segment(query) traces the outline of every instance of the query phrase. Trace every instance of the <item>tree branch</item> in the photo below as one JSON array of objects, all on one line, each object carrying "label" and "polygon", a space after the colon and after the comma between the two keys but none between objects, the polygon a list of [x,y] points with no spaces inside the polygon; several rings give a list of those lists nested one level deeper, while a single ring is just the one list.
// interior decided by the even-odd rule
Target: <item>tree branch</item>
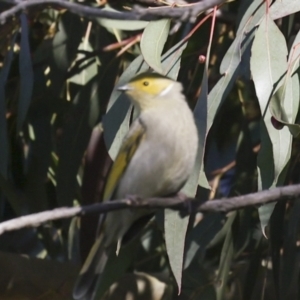
[{"label": "tree branch", "polygon": [[111,211],[129,208],[134,209],[143,209],[147,208],[152,210],[157,209],[169,208],[183,212],[185,214],[192,212],[222,212],[224,213],[250,206],[264,204],[280,200],[287,199],[293,200],[299,198],[300,194],[300,184],[294,185],[276,188],[251,194],[224,199],[220,199],[204,202],[198,199],[181,197],[167,198],[155,198],[143,199],[136,196],[132,196],[127,199],[117,200],[102,203],[79,207],[65,208],[59,208],[49,211],[24,216],[0,223],[0,235],[5,232],[20,229],[26,227],[35,227],[46,222],[60,219],[93,214],[107,213]]},{"label": "tree branch", "polygon": [[226,0],[203,0],[196,3],[185,5],[187,6],[175,7],[168,6],[166,7],[144,8],[135,5],[132,10],[127,12],[118,12],[110,11],[71,2],[64,0],[32,0],[28,1],[20,0],[5,0],[6,3],[15,5],[0,14],[0,22],[1,24],[5,23],[7,19],[24,10],[33,6],[54,4],[67,9],[71,12],[81,16],[90,18],[97,17],[119,20],[144,20],[148,21],[167,17],[182,21],[187,21],[194,22],[199,13],[215,6],[225,1]]}]

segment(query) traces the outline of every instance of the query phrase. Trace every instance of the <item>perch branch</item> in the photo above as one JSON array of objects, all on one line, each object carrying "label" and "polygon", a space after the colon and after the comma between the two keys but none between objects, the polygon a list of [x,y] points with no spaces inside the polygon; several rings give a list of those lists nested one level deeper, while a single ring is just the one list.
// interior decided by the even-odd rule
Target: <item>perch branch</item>
[{"label": "perch branch", "polygon": [[91,17],[89,18],[98,17],[119,20],[144,20],[148,21],[163,18],[172,18],[181,21],[187,21],[194,22],[198,14],[217,5],[221,4],[225,0],[203,0],[195,3],[177,7],[165,6],[167,7],[142,8],[138,6],[134,6],[131,11],[125,12],[117,12],[105,10],[100,8],[87,6],[64,0],[32,0],[28,1],[22,0],[5,0],[6,3],[13,5],[12,7],[4,11],[0,15],[0,22],[1,24],[5,23],[7,19],[31,7],[41,5],[58,5],[63,8],[67,9],[71,12],[84,17]]},{"label": "perch branch", "polygon": [[180,211],[184,213],[197,212],[222,212],[224,213],[243,208],[248,206],[259,205],[285,199],[297,199],[300,195],[300,184],[275,188],[273,189],[236,197],[213,200],[205,202],[199,200],[199,199],[179,197],[169,198],[153,198],[143,199],[136,196],[132,196],[127,199],[117,200],[96,204],[79,207],[65,208],[61,208],[20,217],[0,223],[0,234],[9,231],[20,229],[26,227],[35,227],[43,223],[54,220],[79,216],[94,214],[106,213],[111,211],[129,208],[134,209],[139,209],[143,208],[156,209],[169,208]]}]

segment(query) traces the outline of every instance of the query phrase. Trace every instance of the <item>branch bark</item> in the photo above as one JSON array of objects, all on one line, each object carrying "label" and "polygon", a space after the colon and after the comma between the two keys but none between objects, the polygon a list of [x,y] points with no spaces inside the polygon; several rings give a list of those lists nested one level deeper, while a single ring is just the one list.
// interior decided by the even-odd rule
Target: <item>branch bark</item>
[{"label": "branch bark", "polygon": [[127,199],[117,200],[102,203],[79,207],[65,208],[59,208],[52,210],[24,216],[0,223],[0,235],[5,232],[20,229],[26,227],[35,227],[46,222],[66,218],[70,218],[76,216],[81,216],[85,215],[107,213],[111,211],[129,208],[134,209],[143,209],[147,208],[151,210],[158,209],[169,208],[180,211],[184,214],[187,214],[193,212],[222,212],[224,213],[243,208],[248,206],[259,205],[285,199],[296,200],[300,195],[300,184],[294,185],[276,188],[273,189],[236,197],[213,200],[204,202],[198,199],[184,197],[164,198],[155,198],[143,199],[136,196],[132,196]]},{"label": "branch bark", "polygon": [[97,17],[119,20],[144,20],[148,21],[163,18],[172,18],[181,21],[188,21],[193,23],[200,12],[201,12],[220,4],[226,0],[203,0],[196,3],[178,7],[168,7],[142,8],[138,6],[134,6],[132,10],[127,12],[114,12],[75,3],[64,0],[32,0],[28,1],[20,0],[5,0],[6,3],[15,5],[0,14],[0,23],[2,24],[6,22],[8,18],[12,17],[16,14],[21,12],[24,10],[33,6],[44,5],[58,5],[63,8],[65,8],[74,13],[84,17],[92,18]]}]

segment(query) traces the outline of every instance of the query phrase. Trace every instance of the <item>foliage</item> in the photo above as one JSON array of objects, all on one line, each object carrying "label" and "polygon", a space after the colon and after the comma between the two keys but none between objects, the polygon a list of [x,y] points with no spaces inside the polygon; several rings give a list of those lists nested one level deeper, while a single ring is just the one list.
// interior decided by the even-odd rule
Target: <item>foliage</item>
[{"label": "foliage", "polygon": [[[184,194],[204,200],[232,196],[299,182],[299,127],[297,120],[299,108],[300,2],[292,0],[275,0],[268,8],[268,1],[256,0],[239,0],[222,5],[216,18],[214,11],[199,16],[195,24],[179,23],[167,18],[149,22],[92,18],[83,18],[59,7],[35,7],[0,26],[1,47],[0,96],[0,221],[27,214],[63,206],[82,205],[100,201],[107,173],[135,113],[124,96],[113,88],[127,81],[135,74],[149,68],[183,82],[185,95],[194,113],[199,132],[199,153],[193,174],[183,190]],[[183,218],[178,213],[169,210],[159,211],[137,237],[122,248],[119,256],[110,260],[105,281],[98,291],[99,295],[116,280],[120,279],[119,284],[112,286],[105,299],[122,299],[122,289],[132,293],[139,300],[143,295],[150,299],[299,299],[299,241],[299,202],[290,203],[286,202],[259,207],[249,207],[230,214],[198,214]],[[98,217],[85,217],[50,224],[0,236],[0,250],[28,255],[53,261],[71,262],[79,265],[90,249],[96,233]],[[104,9],[121,11],[134,3],[122,1],[110,1]],[[71,299],[71,284],[67,292],[48,296],[52,299]],[[137,281],[143,281],[145,288],[138,291]],[[0,11],[7,9],[6,4],[0,4]],[[94,6],[93,1],[85,1],[85,5]],[[153,293],[158,288],[162,293]]]}]

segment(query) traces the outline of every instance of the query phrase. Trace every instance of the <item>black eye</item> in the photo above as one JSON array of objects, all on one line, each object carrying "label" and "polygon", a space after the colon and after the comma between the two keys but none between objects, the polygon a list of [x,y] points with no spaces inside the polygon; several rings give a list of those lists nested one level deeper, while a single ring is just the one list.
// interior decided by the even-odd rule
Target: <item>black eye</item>
[{"label": "black eye", "polygon": [[149,82],[148,81],[144,81],[143,84],[144,86],[148,86],[149,84]]}]

